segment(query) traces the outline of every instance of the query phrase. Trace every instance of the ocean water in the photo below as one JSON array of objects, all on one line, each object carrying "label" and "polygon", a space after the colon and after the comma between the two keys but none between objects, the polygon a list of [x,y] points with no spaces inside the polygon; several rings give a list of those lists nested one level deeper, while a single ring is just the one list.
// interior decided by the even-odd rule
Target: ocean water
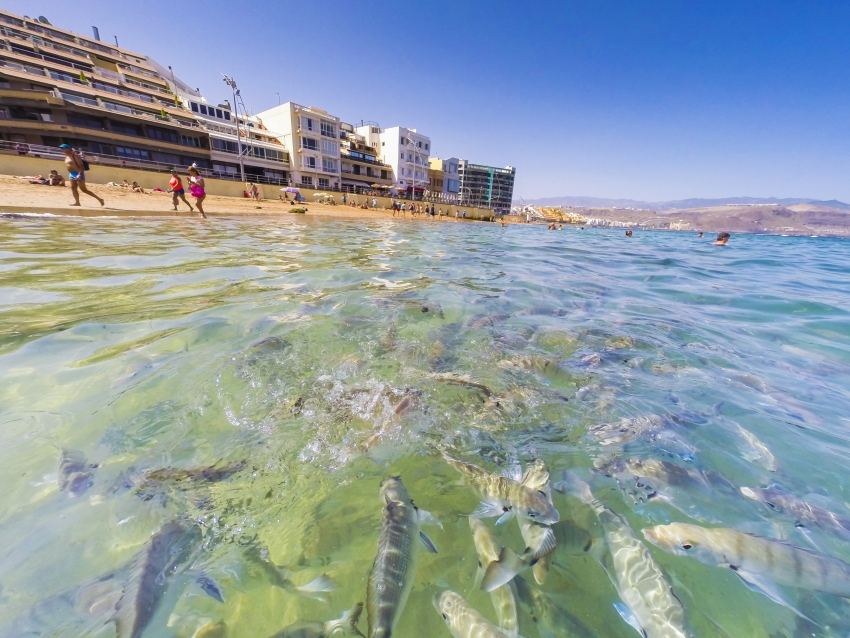
[{"label": "ocean water", "polygon": [[[498,472],[512,463],[544,459],[556,483],[567,469],[589,482],[595,496],[635,530],[675,521],[735,529],[779,539],[850,562],[850,544],[835,534],[744,497],[738,488],[773,485],[850,519],[850,254],[844,240],[735,235],[725,249],[689,233],[624,232],[459,223],[276,219],[134,221],[30,218],[1,220],[0,274],[0,636],[113,636],[113,602],[134,573],[128,567],[162,526],[178,520],[195,534],[163,581],[164,594],[142,636],[269,636],[300,620],[329,621],[363,601],[383,515],[378,485],[386,476],[400,476],[417,506],[431,512],[443,526],[425,528],[440,552],[421,553],[413,589],[393,637],[450,636],[431,599],[449,587],[495,622],[490,596],[477,587],[478,562],[467,519],[479,500],[437,449]],[[683,606],[693,636],[847,636],[850,632],[849,602],[829,594],[784,587],[789,602],[813,623],[747,587],[733,572],[647,546]],[[543,586],[524,576],[558,612],[582,624],[588,636],[627,638],[637,633],[619,617],[602,529],[592,509],[570,494],[554,492],[554,504],[582,541],[562,544]],[[323,601],[274,582],[272,563],[298,587],[325,573],[338,585]],[[562,621],[548,634],[541,610],[522,605],[519,621],[522,636],[571,635]],[[523,543],[515,520],[498,526],[487,522],[499,542],[521,553]],[[60,488],[62,454],[75,454],[78,483]],[[233,470],[220,477],[199,472],[212,466]],[[664,476],[633,469],[665,467]]]}]

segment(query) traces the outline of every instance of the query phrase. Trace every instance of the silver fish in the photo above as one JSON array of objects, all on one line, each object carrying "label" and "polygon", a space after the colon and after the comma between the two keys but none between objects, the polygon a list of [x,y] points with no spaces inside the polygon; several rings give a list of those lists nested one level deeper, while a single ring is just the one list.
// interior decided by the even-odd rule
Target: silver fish
[{"label": "silver fish", "polygon": [[[518,631],[516,596],[514,584],[510,582],[490,590],[490,596],[501,628],[512,635],[516,635]],[[492,563],[498,560],[501,548],[484,523],[477,518],[469,517],[469,523],[473,533],[473,538],[479,561],[479,567],[482,572]]]},{"label": "silver fish", "polygon": [[323,574],[306,584],[298,587],[291,579],[292,573],[288,568],[277,565],[270,559],[267,546],[254,542],[245,548],[245,557],[259,566],[267,576],[272,584],[291,593],[303,595],[327,603],[327,599],[323,594],[336,590],[336,584],[331,578]]},{"label": "silver fish", "polygon": [[79,496],[86,492],[93,484],[93,474],[92,470],[98,466],[88,464],[84,456],[81,452],[68,450],[62,450],[59,469],[59,486],[61,491],[66,491],[70,497],[74,497]]},{"label": "silver fish", "polygon": [[735,424],[739,433],[748,444],[742,452],[742,456],[747,460],[751,462],[757,462],[769,471],[774,472],[778,471],[779,465],[775,457],[766,445],[753,433],[739,425]]},{"label": "silver fish", "polygon": [[[513,576],[523,569],[532,565],[535,579],[540,585],[544,583],[554,553],[558,545],[556,534],[553,528],[521,516],[517,520],[527,548],[520,558],[507,547],[502,550],[497,560],[489,563],[482,580],[482,589],[490,591],[510,581]],[[522,484],[545,495],[551,503],[551,487],[549,470],[543,461],[538,460],[531,464],[522,478]]]},{"label": "silver fish", "polygon": [[433,601],[434,606],[443,618],[454,638],[513,638],[514,634],[509,633],[489,622],[484,616],[474,609],[458,594],[452,591],[445,591],[435,595]]},{"label": "silver fish", "polygon": [[515,515],[546,525],[557,523],[560,517],[552,502],[550,495],[541,490],[531,488],[522,482],[512,469],[508,469],[512,476],[499,475],[473,464],[457,460],[443,452],[444,459],[462,474],[467,481],[479,494],[484,500],[471,516],[482,518],[500,516],[497,524],[505,522]]},{"label": "silver fish", "polygon": [[434,519],[430,514],[415,507],[399,477],[391,477],[383,480],[380,489],[380,495],[385,504],[383,518],[376,555],[368,581],[367,596],[367,607],[369,631],[368,638],[390,638],[401,615],[412,586],[418,558],[418,539],[422,542],[430,553],[438,553],[435,544],[420,528],[423,520]]},{"label": "silver fish", "polygon": [[648,540],[666,551],[683,556],[691,556],[708,565],[729,567],[750,586],[759,590],[781,604],[786,604],[784,600],[779,600],[764,579],[780,585],[820,591],[843,597],[850,597],[850,565],[840,560],[803,548],[779,541],[724,528],[708,528],[682,523],[675,523],[643,529],[643,534]]},{"label": "silver fish", "polygon": [[520,601],[527,609],[538,626],[538,631],[542,637],[551,638],[558,636],[565,638],[596,638],[595,634],[577,618],[559,606],[546,594],[532,586],[520,577],[516,577],[514,581]]},{"label": "silver fish", "polygon": [[364,636],[358,629],[357,625],[363,609],[363,603],[357,603],[352,609],[343,613],[341,617],[333,621],[321,622],[301,621],[287,627],[275,634],[271,638],[333,638],[345,636]]},{"label": "silver fish", "polygon": [[143,633],[155,614],[168,584],[168,578],[191,554],[192,545],[201,534],[195,525],[188,528],[174,520],[166,523],[151,538],[145,546],[134,558],[131,564],[130,575],[124,587],[120,598],[115,605],[115,612],[112,619],[115,623],[118,638],[139,638]]},{"label": "silver fish", "polygon": [[615,605],[618,611],[629,624],[637,625],[647,638],[683,638],[689,635],[685,625],[684,609],[674,594],[670,585],[643,543],[636,537],[625,520],[602,503],[594,498],[588,486],[573,475],[564,472],[564,483],[559,484],[560,488],[569,490],[594,509],[602,526],[605,539],[612,558],[613,568],[612,579],[626,608]]},{"label": "silver fish", "polygon": [[746,497],[763,503],[775,512],[783,513],[794,518],[796,522],[803,524],[813,524],[839,536],[845,540],[850,541],[850,520],[826,509],[814,505],[803,499],[796,496],[777,485],[772,485],[766,488],[759,488],[741,487],[740,490]]}]

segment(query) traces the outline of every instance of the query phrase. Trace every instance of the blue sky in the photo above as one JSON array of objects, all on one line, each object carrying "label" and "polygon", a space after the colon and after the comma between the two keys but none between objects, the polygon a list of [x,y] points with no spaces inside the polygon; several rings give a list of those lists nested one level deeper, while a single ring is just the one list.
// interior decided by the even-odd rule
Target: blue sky
[{"label": "blue sky", "polygon": [[3,7],[16,13],[47,16],[53,24],[89,35],[96,24],[102,38],[153,57],[216,102],[228,96],[219,72],[235,76],[249,109],[259,111],[286,100],[321,107],[351,123],[367,120],[416,128],[431,137],[434,155],[463,157],[478,163],[517,166],[516,195],[527,198],[572,195],[660,200],[693,197],[758,196],[836,198],[850,202],[850,37],[850,1],[710,1],[599,0],[547,2],[399,2],[367,1],[189,2],[94,0],[73,4],[38,1],[5,0]]}]

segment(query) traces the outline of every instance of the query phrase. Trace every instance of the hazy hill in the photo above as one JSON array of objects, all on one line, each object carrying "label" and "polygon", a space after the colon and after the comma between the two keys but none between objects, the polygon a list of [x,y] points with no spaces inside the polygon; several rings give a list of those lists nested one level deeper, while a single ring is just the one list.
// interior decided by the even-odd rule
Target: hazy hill
[{"label": "hazy hill", "polygon": [[836,209],[850,210],[850,204],[836,200],[822,201],[805,198],[773,198],[736,197],[715,199],[705,198],[696,198],[659,202],[650,202],[637,200],[587,197],[579,196],[562,196],[556,197],[534,199],[515,202],[541,206],[562,206],[596,208],[622,208],[626,207],[659,211],[713,207],[734,204],[775,204],[783,206],[791,206],[801,204],[820,206]]}]

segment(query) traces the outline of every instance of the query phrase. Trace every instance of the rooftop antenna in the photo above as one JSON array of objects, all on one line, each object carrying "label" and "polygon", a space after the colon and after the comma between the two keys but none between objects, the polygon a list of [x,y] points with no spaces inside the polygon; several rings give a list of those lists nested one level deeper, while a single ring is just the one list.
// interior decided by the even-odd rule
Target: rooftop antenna
[{"label": "rooftop antenna", "polygon": [[47,18],[43,16],[39,16],[38,19],[38,21],[44,24],[50,25],[52,26],[48,19]]},{"label": "rooftop antenna", "polygon": [[117,36],[118,35],[114,36],[116,46],[120,46],[119,47],[121,46],[119,45]]},{"label": "rooftop antenna", "polygon": [[92,26],[93,36],[95,40],[100,41],[99,31],[98,27],[94,26]]}]

